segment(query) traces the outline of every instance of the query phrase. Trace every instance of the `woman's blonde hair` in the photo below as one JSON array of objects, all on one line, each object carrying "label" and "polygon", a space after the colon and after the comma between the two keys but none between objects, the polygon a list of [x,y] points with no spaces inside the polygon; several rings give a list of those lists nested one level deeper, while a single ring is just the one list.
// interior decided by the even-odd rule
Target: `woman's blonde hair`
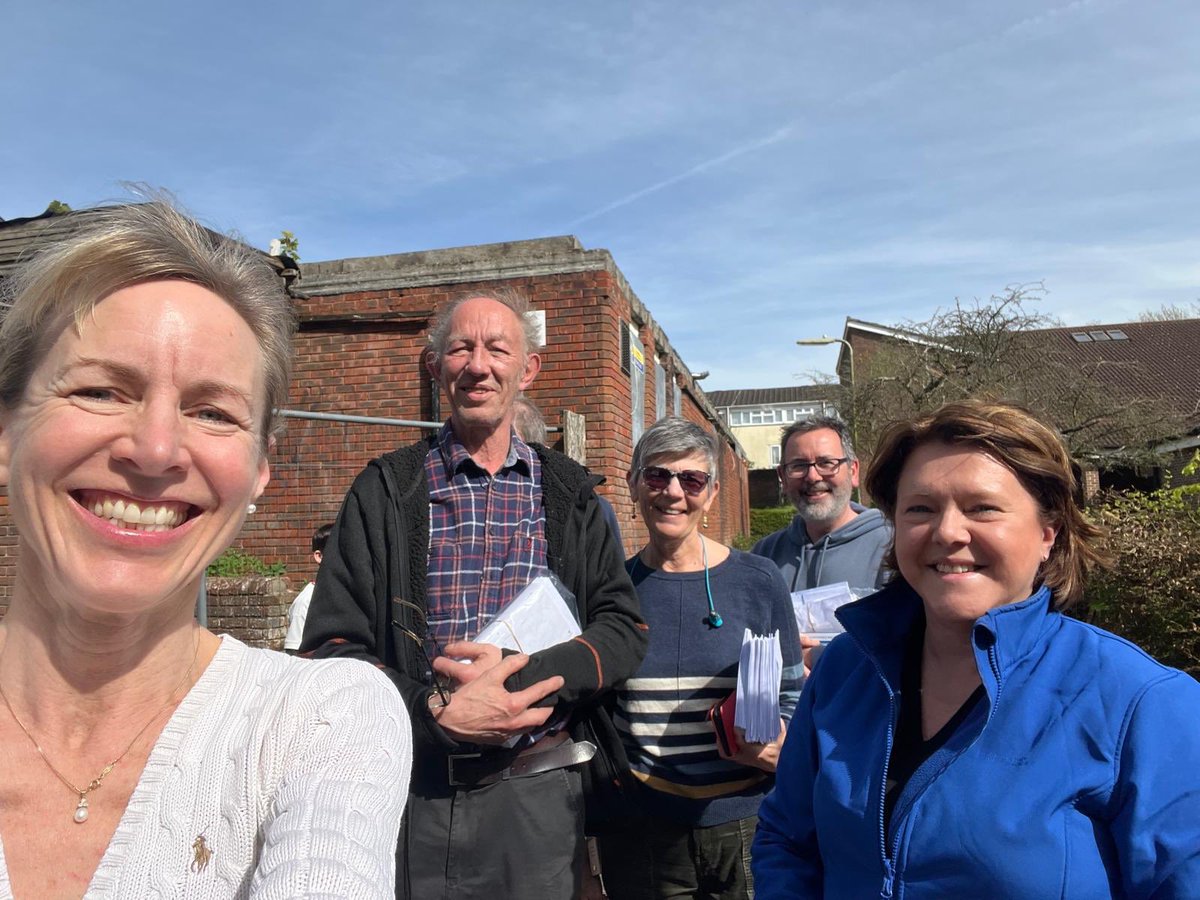
[{"label": "woman's blonde hair", "polygon": [[295,318],[281,281],[260,253],[231,238],[211,232],[163,200],[145,203],[101,208],[72,214],[86,217],[86,223],[75,233],[38,253],[7,282],[5,292],[10,308],[0,324],[0,406],[10,410],[20,403],[32,373],[51,344],[69,323],[81,330],[95,305],[117,290],[150,281],[179,280],[197,284],[222,298],[245,320],[256,337],[263,359],[266,406],[260,427],[264,448],[279,425],[277,410],[285,402],[291,369]]},{"label": "woman's blonde hair", "polygon": [[[935,442],[968,447],[987,455],[1011,470],[1038,504],[1044,522],[1058,530],[1054,544],[1040,572],[1040,581],[1051,589],[1056,609],[1065,609],[1080,599],[1088,573],[1095,567],[1109,564],[1110,558],[1103,544],[1104,530],[1087,519],[1078,501],[1078,485],[1070,455],[1058,434],[1027,409],[1004,401],[966,400],[946,404],[934,412],[913,419],[894,422],[885,428],[863,483],[873,501],[890,521],[895,521],[898,481],[910,456],[918,447]],[[894,546],[885,559],[885,565],[896,571]]]}]

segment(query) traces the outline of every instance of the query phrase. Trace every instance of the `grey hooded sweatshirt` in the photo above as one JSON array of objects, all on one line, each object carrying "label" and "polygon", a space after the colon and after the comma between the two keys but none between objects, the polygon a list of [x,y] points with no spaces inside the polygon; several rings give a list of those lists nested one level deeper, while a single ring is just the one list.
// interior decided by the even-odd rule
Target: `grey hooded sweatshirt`
[{"label": "grey hooded sweatshirt", "polygon": [[892,541],[892,529],[878,509],[868,509],[853,502],[850,507],[858,513],[850,522],[814,543],[810,539],[803,520],[798,514],[788,526],[761,539],[752,549],[752,553],[771,559],[778,567],[792,592],[839,582],[847,582],[856,595],[862,595],[884,585],[891,574],[881,569],[881,561]]}]

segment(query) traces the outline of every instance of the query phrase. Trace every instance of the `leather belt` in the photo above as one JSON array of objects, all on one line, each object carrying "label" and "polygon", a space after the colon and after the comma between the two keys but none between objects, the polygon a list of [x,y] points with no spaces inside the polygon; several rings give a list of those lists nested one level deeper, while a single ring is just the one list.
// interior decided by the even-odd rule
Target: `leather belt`
[{"label": "leather belt", "polygon": [[587,762],[596,753],[596,745],[586,741],[572,741],[565,731],[542,739],[522,751],[452,754],[447,757],[448,781],[451,786],[480,786],[514,778],[526,777]]}]

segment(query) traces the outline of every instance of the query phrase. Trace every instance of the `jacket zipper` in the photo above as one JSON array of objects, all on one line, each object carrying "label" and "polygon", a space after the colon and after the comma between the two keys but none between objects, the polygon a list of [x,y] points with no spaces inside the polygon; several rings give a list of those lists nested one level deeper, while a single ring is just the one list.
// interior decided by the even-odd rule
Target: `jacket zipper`
[{"label": "jacket zipper", "polygon": [[[884,872],[880,895],[881,900],[892,900],[897,872],[895,863],[902,834],[899,827],[893,838],[890,855],[887,846],[885,817],[887,776],[898,717],[896,698],[873,654],[868,652],[856,635],[850,635],[866,658],[871,661],[889,696],[890,713],[880,793],[879,829],[881,854]],[[988,650],[989,665],[996,680],[996,698],[990,705],[989,720],[997,705],[1002,687],[998,659],[994,643]]]},{"label": "jacket zipper", "polygon": [[1003,686],[998,660],[994,642],[988,649],[988,657],[991,669],[996,682],[996,693],[995,698],[991,705],[988,718],[990,719],[998,703]]},{"label": "jacket zipper", "polygon": [[886,840],[886,804],[887,776],[894,739],[894,732],[897,724],[898,714],[895,697],[889,688],[890,715],[880,792],[879,828],[880,848],[885,874],[880,896],[884,900],[891,900],[896,872],[894,863],[899,843],[899,834],[895,835],[891,854],[889,856]]}]

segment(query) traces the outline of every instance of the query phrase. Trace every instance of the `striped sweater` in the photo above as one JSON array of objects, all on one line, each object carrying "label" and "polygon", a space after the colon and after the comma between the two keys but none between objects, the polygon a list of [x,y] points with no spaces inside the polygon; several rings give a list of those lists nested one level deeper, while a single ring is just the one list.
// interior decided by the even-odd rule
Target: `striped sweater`
[{"label": "striped sweater", "polygon": [[708,571],[715,605],[725,624],[713,630],[703,621],[708,612],[704,572],[672,573],[648,568],[635,556],[625,563],[640,597],[643,615],[649,627],[649,650],[638,672],[618,689],[616,725],[623,739],[633,775],[640,784],[639,801],[645,813],[705,827],[753,815],[774,780],[767,773],[720,759],[707,710],[734,691],[744,628],[761,635],[779,630],[784,668],[780,694],[783,717],[789,720],[798,698],[801,669],[799,637],[788,590],[776,566],[770,561],[733,549],[728,558]]}]

